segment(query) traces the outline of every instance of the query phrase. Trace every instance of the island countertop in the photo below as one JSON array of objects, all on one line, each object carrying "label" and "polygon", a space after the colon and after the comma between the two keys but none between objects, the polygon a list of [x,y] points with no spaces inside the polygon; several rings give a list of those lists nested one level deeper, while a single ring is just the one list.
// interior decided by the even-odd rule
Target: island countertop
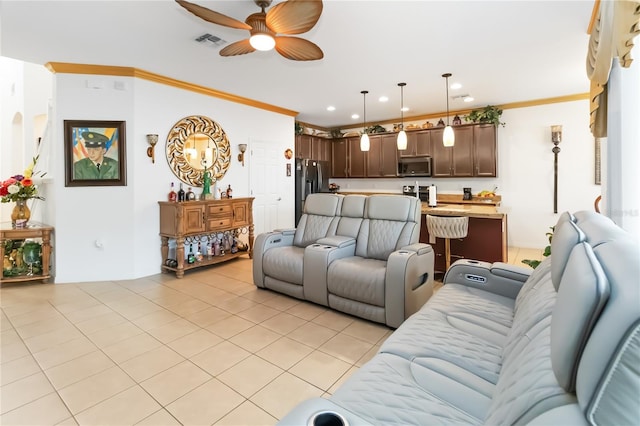
[{"label": "island countertop", "polygon": [[505,213],[500,213],[495,206],[483,205],[457,204],[440,204],[435,207],[429,207],[426,203],[422,202],[422,214],[428,214],[444,216],[465,216],[477,218],[502,219],[505,217]]}]

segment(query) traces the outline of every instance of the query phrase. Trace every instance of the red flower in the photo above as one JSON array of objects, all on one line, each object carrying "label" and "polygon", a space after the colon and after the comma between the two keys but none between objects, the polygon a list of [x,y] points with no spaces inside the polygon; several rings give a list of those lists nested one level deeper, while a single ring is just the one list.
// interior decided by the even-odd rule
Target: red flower
[{"label": "red flower", "polygon": [[3,185],[4,186],[0,187],[0,196],[3,196],[8,195],[8,191],[7,187]]}]

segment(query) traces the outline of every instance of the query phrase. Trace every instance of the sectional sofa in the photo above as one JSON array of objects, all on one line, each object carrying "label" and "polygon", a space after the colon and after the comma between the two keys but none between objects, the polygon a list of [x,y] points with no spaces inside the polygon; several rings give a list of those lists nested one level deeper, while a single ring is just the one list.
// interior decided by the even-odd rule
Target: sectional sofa
[{"label": "sectional sofa", "polygon": [[432,294],[434,255],[431,246],[419,242],[421,207],[420,200],[414,197],[395,195],[345,195],[317,193],[307,196],[302,216],[296,229],[280,230],[259,235],[254,243],[253,260],[253,278],[256,286],[276,291],[396,328],[408,317],[422,307]]},{"label": "sectional sofa", "polygon": [[406,321],[385,341],[376,355],[356,372],[327,399],[317,398],[302,403],[280,421],[281,425],[322,424],[430,425],[434,424],[635,425],[640,423],[640,255],[638,241],[604,217],[592,211],[561,215],[555,228],[551,256],[532,272],[514,266],[459,260],[447,271],[442,288],[415,314]]}]

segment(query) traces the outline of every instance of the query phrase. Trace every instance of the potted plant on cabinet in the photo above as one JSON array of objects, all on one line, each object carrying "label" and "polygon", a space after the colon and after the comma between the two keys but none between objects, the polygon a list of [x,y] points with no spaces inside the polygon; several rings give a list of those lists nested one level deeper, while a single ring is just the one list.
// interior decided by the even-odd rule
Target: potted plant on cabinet
[{"label": "potted plant on cabinet", "polygon": [[505,126],[506,123],[500,121],[500,118],[503,112],[503,110],[491,105],[487,105],[486,107],[479,109],[472,110],[465,118],[466,121],[470,121],[474,123],[492,123],[496,126],[500,125]]}]

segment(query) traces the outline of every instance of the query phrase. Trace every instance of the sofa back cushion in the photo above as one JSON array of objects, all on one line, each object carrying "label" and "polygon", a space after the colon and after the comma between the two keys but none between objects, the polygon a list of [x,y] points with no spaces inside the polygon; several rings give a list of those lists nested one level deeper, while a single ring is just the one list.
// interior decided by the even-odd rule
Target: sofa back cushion
[{"label": "sofa back cushion", "polygon": [[303,212],[299,222],[294,236],[293,245],[302,248],[314,243],[321,238],[335,235],[341,206],[344,196],[337,194],[317,193],[308,195],[305,201]]},{"label": "sofa back cushion", "polygon": [[553,370],[560,385],[569,392],[574,392],[578,364],[583,351],[595,323],[609,296],[610,289],[608,281],[602,268],[595,256],[590,245],[586,243],[582,243],[574,247],[568,261],[559,287],[557,301],[553,311],[551,327],[551,356]]},{"label": "sofa back cushion", "polygon": [[580,230],[576,224],[571,221],[560,219],[554,228],[554,232],[551,244],[551,248],[552,258],[551,263],[552,273],[551,277],[556,290],[558,290],[561,280],[563,274],[570,255],[574,247],[579,243],[585,240],[585,234]]},{"label": "sofa back cushion", "polygon": [[340,218],[337,226],[336,235],[352,237],[353,238],[357,238],[364,216],[365,207],[367,196],[354,194],[345,196],[343,200],[340,214]]},{"label": "sofa back cushion", "polygon": [[392,195],[388,196],[382,195],[372,195],[367,198],[365,206],[365,217],[359,231],[356,246],[356,256],[386,261],[392,252],[401,248],[419,241],[421,205],[420,200],[413,197]]},{"label": "sofa back cushion", "polygon": [[640,249],[637,241],[629,233],[620,238],[594,247],[593,252],[602,266],[610,287],[609,298],[596,323],[584,349],[578,368],[576,383],[576,392],[579,404],[593,424],[636,424],[638,420],[638,409],[637,400],[640,393],[640,350],[640,329]]}]

